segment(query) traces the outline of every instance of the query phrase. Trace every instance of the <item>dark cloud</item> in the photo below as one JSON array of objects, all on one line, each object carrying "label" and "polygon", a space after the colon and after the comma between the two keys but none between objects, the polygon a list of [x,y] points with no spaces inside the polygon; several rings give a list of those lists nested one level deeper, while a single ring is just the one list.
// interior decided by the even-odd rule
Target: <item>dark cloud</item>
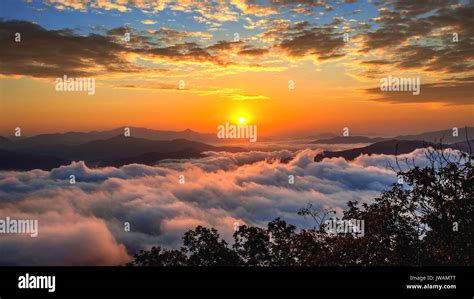
[{"label": "dark cloud", "polygon": [[446,73],[469,73],[474,71],[474,40],[465,39],[458,42],[453,42],[442,47],[435,45],[408,45],[399,48],[393,49],[390,54],[396,57],[391,60],[387,59],[378,59],[362,61],[363,65],[377,66],[384,65],[391,65],[399,69],[404,70],[418,69],[429,72]]},{"label": "dark cloud", "polygon": [[[264,6],[271,6],[281,8],[288,8],[294,6],[302,6],[310,8],[317,7],[325,7],[329,5],[327,0],[268,0],[266,1],[262,1],[261,5]],[[257,4],[258,2],[259,1],[251,0],[245,0],[246,3],[251,4]]]},{"label": "dark cloud", "polygon": [[122,36],[126,33],[130,33],[132,30],[132,28],[125,26],[121,27],[119,27],[113,28],[109,30],[107,30],[107,34],[110,35],[118,35]]},{"label": "dark cloud", "polygon": [[223,41],[221,40],[212,45],[208,46],[207,49],[214,51],[222,51],[231,50],[235,48],[240,46],[243,43],[240,41]]},{"label": "dark cloud", "polygon": [[[362,62],[362,64],[374,64],[378,61],[391,61],[393,65],[402,70],[419,69],[429,72],[444,73],[460,73],[474,71],[474,20],[472,12],[474,11],[474,1],[466,4],[459,4],[455,1],[412,1],[398,0],[385,3],[385,8],[381,9],[378,17],[371,19],[378,25],[375,31],[363,32],[359,35],[363,38],[363,45],[360,52],[367,53],[374,53],[381,58],[370,61]],[[458,41],[453,40],[453,34],[457,34]],[[384,57],[374,50],[378,51],[382,50]]]},{"label": "dark cloud", "polygon": [[303,30],[311,25],[308,21],[302,21],[294,23],[294,25],[289,27],[288,30]]},{"label": "dark cloud", "polygon": [[208,38],[212,36],[212,35],[208,33],[198,32],[191,32],[175,30],[170,28],[161,28],[158,30],[149,30],[145,32],[142,32],[142,35],[149,35],[150,38],[157,38],[157,41],[164,43],[172,43],[179,42],[185,39],[200,38]]},{"label": "dark cloud", "polygon": [[197,44],[193,42],[186,42],[184,43],[176,44],[171,46],[159,48],[145,49],[141,49],[136,51],[138,52],[155,56],[165,57],[175,59],[187,59],[200,61],[204,61],[209,60],[212,58],[211,54]]},{"label": "dark cloud", "polygon": [[[127,60],[127,54],[136,54],[176,61],[209,62],[221,66],[227,66],[235,63],[227,60],[218,52],[229,49],[238,49],[244,44],[240,42],[234,42],[220,41],[215,44],[205,47],[193,41],[180,42],[160,47],[157,42],[170,42],[179,39],[196,36],[202,34],[194,32],[189,33],[163,28],[152,34],[145,32],[137,32],[128,27],[119,27],[108,30],[105,35],[91,34],[84,36],[78,35],[71,29],[57,30],[48,30],[34,23],[23,21],[0,21],[0,41],[3,45],[0,49],[0,72],[4,75],[20,75],[36,77],[61,77],[65,75],[78,77],[87,76],[99,76],[103,74],[131,72],[146,72],[146,69]],[[244,55],[256,55],[265,51],[255,49],[248,52],[243,51]],[[130,42],[124,42],[123,37],[126,32],[131,33]],[[17,43],[14,39],[17,32],[21,34],[21,42]]]},{"label": "dark cloud", "polygon": [[383,59],[379,59],[377,60],[370,60],[362,61],[362,64],[369,65],[386,65],[394,63],[393,61]]},{"label": "dark cloud", "polygon": [[[0,72],[6,76],[23,75],[38,77],[59,77],[65,74],[72,76],[100,76],[101,74],[127,72],[147,72],[143,67],[129,60],[129,53],[179,62],[206,62],[223,67],[237,64],[227,52],[244,56],[258,57],[277,49],[294,58],[303,58],[311,56],[321,61],[345,57],[346,44],[342,37],[343,32],[334,27],[349,26],[349,21],[336,17],[329,24],[314,27],[307,20],[293,23],[283,19],[270,19],[264,26],[263,37],[270,37],[274,39],[274,44],[267,47],[247,45],[247,41],[221,41],[208,45],[197,42],[197,38],[208,38],[209,32],[189,32],[166,28],[141,31],[125,26],[110,29],[100,28],[104,35],[92,34],[85,36],[78,35],[73,29],[48,30],[36,24],[22,21],[0,21],[0,40],[3,46],[0,50]],[[444,73],[460,73],[474,71],[474,19],[471,14],[474,9],[474,2],[454,5],[457,1],[440,1],[436,0],[418,1],[397,0],[384,2],[384,9],[380,9],[380,14],[369,23],[359,22],[350,27],[352,37],[362,37],[361,53],[376,55],[367,61],[361,60],[362,65],[379,66],[392,64],[402,70],[418,69],[429,72]],[[296,1],[291,0],[263,1],[248,0],[243,2],[251,6],[263,6],[281,9],[304,7],[322,7],[329,10],[329,3],[325,1]],[[14,43],[14,35],[17,31],[22,34],[22,43]],[[129,43],[123,42],[123,35],[128,32],[132,35]],[[451,34],[455,32],[459,35],[459,42],[453,42]],[[126,7],[136,4],[129,2]],[[452,30],[446,31],[447,26]]]},{"label": "dark cloud", "polygon": [[416,20],[404,18],[401,17],[400,12],[382,12],[382,22],[385,24],[375,31],[365,33],[363,36],[365,40],[362,52],[369,52],[372,50],[382,48],[389,48],[394,46],[398,46],[409,38],[418,35],[422,36],[427,34],[433,30],[433,24],[426,20]]},{"label": "dark cloud", "polygon": [[323,27],[315,27],[310,30],[304,30],[296,32],[286,32],[281,34],[283,39],[277,47],[285,51],[290,56],[297,57],[301,57],[309,55],[315,56],[320,60],[324,60],[342,57],[346,55],[342,50],[345,45],[341,34],[335,32],[333,28]]},{"label": "dark cloud", "polygon": [[474,34],[474,20],[473,16],[474,6],[474,2],[470,0],[467,4],[454,7],[449,7],[447,6],[441,9],[435,14],[426,18],[430,21],[437,27],[450,26],[454,27],[455,31],[460,34],[460,40],[464,38],[473,38]]},{"label": "dark cloud", "polygon": [[[466,37],[472,37],[474,22],[472,16],[472,12],[474,8],[474,3],[452,7],[453,1],[403,1],[393,1],[393,6],[395,10],[388,9],[382,10],[377,18],[371,19],[379,24],[379,28],[373,32],[368,32],[364,35],[365,41],[365,46],[362,51],[366,52],[381,48],[389,48],[393,46],[398,46],[403,42],[412,37],[419,36],[425,36],[438,29],[448,26],[454,27],[455,31]],[[421,18],[416,16],[431,11],[436,11],[433,15]]]},{"label": "dark cloud", "polygon": [[447,81],[451,81],[468,82],[474,82],[474,76],[469,76],[467,77],[454,77],[444,79]]},{"label": "dark cloud", "polygon": [[255,48],[251,46],[244,46],[238,53],[239,55],[250,56],[261,56],[266,54],[270,51],[268,49],[260,48]]},{"label": "dark cloud", "polygon": [[399,58],[399,62],[397,66],[404,69],[417,68],[421,68],[428,71],[450,73],[456,73],[474,71],[474,39],[465,39],[458,42],[453,42],[441,48],[434,46],[423,46],[409,45],[396,50],[396,54]]},{"label": "dark cloud", "polygon": [[[0,41],[2,45],[0,49],[0,72],[5,75],[26,75],[36,77],[59,77],[65,74],[72,76],[90,76],[95,74],[88,70],[93,67],[100,67],[99,73],[120,69],[124,71],[134,71],[138,68],[130,64],[120,56],[120,53],[127,50],[121,45],[113,42],[108,38],[100,35],[92,34],[88,36],[78,36],[69,30],[47,30],[38,25],[23,21],[0,21]],[[21,42],[15,42],[15,33],[21,33]]]},{"label": "dark cloud", "polygon": [[390,91],[381,91],[379,87],[366,90],[368,93],[377,96],[371,100],[396,104],[407,103],[430,103],[432,102],[443,103],[447,105],[474,105],[474,83],[461,83],[455,83],[449,84],[445,83],[427,84],[420,85],[420,95],[414,95],[409,91],[404,92]]},{"label": "dark cloud", "polygon": [[395,9],[400,11],[409,16],[414,16],[422,14],[436,10],[444,8],[451,5],[456,4],[460,1],[456,0],[425,0],[421,1],[403,0],[397,0],[390,3]]}]

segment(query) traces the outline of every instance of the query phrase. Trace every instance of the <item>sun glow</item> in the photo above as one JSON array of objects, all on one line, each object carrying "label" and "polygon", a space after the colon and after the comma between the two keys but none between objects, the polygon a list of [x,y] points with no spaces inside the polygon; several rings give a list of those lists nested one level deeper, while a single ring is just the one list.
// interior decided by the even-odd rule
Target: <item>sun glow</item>
[{"label": "sun glow", "polygon": [[244,124],[245,122],[245,118],[243,117],[239,117],[238,120],[239,123]]}]

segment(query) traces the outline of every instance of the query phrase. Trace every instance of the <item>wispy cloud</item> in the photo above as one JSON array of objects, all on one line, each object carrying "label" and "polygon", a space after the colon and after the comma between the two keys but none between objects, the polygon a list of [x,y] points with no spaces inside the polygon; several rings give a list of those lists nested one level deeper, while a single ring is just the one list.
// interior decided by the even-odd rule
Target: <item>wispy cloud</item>
[{"label": "wispy cloud", "polygon": [[196,94],[203,96],[217,96],[222,98],[240,101],[243,100],[262,100],[269,99],[269,97],[264,95],[260,95],[250,94],[246,93],[244,90],[233,88],[220,88],[216,87],[214,88],[198,89],[193,92],[198,93]]},{"label": "wispy cloud", "polygon": [[147,25],[151,25],[156,24],[156,22],[152,20],[145,20],[141,21],[141,23]]}]

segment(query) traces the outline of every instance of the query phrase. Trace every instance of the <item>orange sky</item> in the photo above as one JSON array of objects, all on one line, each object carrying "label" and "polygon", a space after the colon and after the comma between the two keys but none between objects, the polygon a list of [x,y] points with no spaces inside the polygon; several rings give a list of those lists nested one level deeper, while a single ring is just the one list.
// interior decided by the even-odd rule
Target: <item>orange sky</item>
[{"label": "orange sky", "polygon": [[[15,127],[21,127],[25,135],[47,132],[84,131],[107,129],[126,125],[159,129],[182,130],[188,128],[203,132],[214,132],[217,126],[228,121],[235,122],[237,118],[243,116],[248,124],[258,124],[260,135],[276,135],[294,132],[337,132],[346,126],[354,131],[367,134],[394,134],[439,129],[472,124],[473,116],[472,106],[448,106],[436,104],[397,104],[379,103],[367,100],[363,93],[342,88],[338,90],[331,85],[306,88],[297,80],[295,90],[288,90],[284,75],[266,79],[264,74],[252,74],[253,82],[262,79],[254,89],[247,86],[247,90],[255,90],[260,94],[264,94],[269,99],[245,100],[230,100],[217,95],[198,95],[186,90],[163,90],[102,87],[97,83],[95,96],[89,96],[81,92],[55,92],[53,83],[46,80],[16,79],[2,79],[2,133],[11,135]],[[238,79],[229,78],[229,82],[238,82]]]},{"label": "orange sky", "polygon": [[[160,16],[165,13],[164,7],[140,16],[147,7],[129,7],[125,4],[99,8],[95,6],[76,5],[69,1],[54,1],[45,4],[48,20],[41,21],[25,18],[20,11],[31,9],[25,5],[3,18],[22,21],[4,21],[0,25],[5,31],[25,33],[22,42],[17,44],[8,36],[1,51],[3,69],[0,73],[0,135],[12,135],[15,127],[21,127],[24,135],[53,132],[101,130],[124,126],[135,126],[166,130],[183,130],[189,128],[196,131],[215,133],[217,126],[244,116],[247,123],[258,125],[259,135],[314,134],[328,131],[338,133],[345,127],[359,134],[393,135],[473,125],[474,114],[472,90],[473,66],[472,56],[467,56],[465,60],[449,62],[449,56],[458,57],[466,45],[462,42],[453,46],[447,38],[452,30],[465,34],[470,30],[462,20],[449,26],[421,15],[425,7],[420,3],[419,12],[405,22],[434,22],[431,31],[423,38],[415,31],[396,44],[390,46],[384,36],[392,24],[386,20],[388,10],[374,7],[357,17],[358,6],[326,7],[308,7],[318,15],[288,13],[288,8],[247,6],[246,1],[234,1],[232,5],[217,1],[220,8],[210,14],[208,5],[195,3],[185,9],[172,1],[163,5],[182,17],[183,22],[161,21]],[[387,95],[379,92],[380,79],[389,75],[421,78],[421,95],[417,97],[404,93]],[[75,74],[96,79],[95,95],[89,96],[84,92],[55,92],[55,78]],[[422,52],[436,42],[444,47],[439,57],[428,57]],[[80,27],[80,32],[59,33],[50,28],[69,28]],[[132,33],[132,41],[128,44],[120,41],[124,31]],[[71,17],[71,24],[61,24],[59,19],[71,15],[82,17],[77,19]],[[96,32],[90,29],[95,21],[107,27]],[[349,42],[340,41],[344,32],[352,34]],[[241,32],[241,39],[235,42],[233,32]],[[185,90],[178,90],[180,79],[185,81]],[[289,79],[295,83],[295,90],[288,90]],[[467,4],[450,10],[470,9]],[[93,34],[103,36],[99,41]],[[264,10],[272,16],[260,14]]]}]

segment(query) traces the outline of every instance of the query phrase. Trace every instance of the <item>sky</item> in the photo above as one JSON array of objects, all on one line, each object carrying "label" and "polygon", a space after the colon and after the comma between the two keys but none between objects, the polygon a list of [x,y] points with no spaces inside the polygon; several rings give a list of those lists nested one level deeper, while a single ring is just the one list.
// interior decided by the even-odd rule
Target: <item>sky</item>
[{"label": "sky", "polygon": [[[395,135],[474,125],[473,93],[474,67],[474,2],[447,0],[408,1],[400,0],[357,1],[229,0],[177,1],[75,0],[17,1],[0,1],[0,135],[12,135],[17,126],[26,135],[55,132],[101,130],[124,126],[132,126],[166,130],[183,130],[188,128],[201,132],[217,133],[217,126],[243,118],[246,124],[257,124],[259,135],[290,135],[329,132],[340,133],[345,126],[353,132],[370,135]],[[381,92],[379,80],[389,76],[403,78],[421,78],[420,95],[409,92]],[[95,78],[95,94],[55,91],[55,81],[65,75],[74,78]],[[21,41],[15,42],[15,33],[21,33]],[[126,32],[131,36],[129,42],[125,38]]]}]

